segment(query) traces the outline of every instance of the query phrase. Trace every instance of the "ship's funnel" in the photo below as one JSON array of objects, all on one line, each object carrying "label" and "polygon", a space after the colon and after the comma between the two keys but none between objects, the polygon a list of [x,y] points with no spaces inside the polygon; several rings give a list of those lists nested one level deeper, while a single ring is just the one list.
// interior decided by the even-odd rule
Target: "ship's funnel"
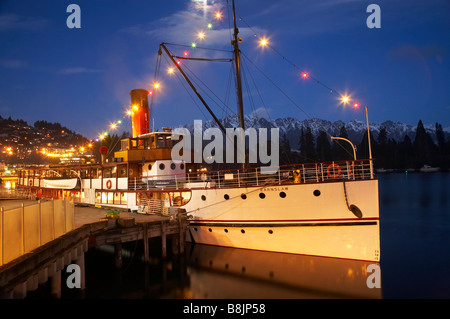
[{"label": "ship's funnel", "polygon": [[148,103],[148,98],[149,92],[144,89],[137,89],[130,91],[131,100],[132,124],[132,132],[133,138],[138,136],[144,134],[150,133],[150,117]]}]

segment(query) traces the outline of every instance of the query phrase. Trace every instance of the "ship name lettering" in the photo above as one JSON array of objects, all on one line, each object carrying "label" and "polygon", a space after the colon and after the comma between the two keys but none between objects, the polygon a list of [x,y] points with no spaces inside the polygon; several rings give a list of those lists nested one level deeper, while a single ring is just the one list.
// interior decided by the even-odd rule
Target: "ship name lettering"
[{"label": "ship name lettering", "polygon": [[288,189],[288,187],[265,187],[267,188],[263,188],[262,191],[287,191]]}]

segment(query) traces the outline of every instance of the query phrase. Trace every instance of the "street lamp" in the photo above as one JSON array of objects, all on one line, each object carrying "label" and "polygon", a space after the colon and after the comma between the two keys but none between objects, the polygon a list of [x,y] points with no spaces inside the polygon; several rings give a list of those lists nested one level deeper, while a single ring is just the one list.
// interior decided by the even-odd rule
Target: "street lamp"
[{"label": "street lamp", "polygon": [[367,128],[368,140],[369,155],[370,165],[370,169],[371,179],[373,179],[373,170],[372,155],[371,150],[370,133],[369,128],[368,113],[367,106],[365,107],[366,117]]},{"label": "street lamp", "polygon": [[356,157],[356,148],[353,144],[352,142],[347,139],[340,137],[335,137],[331,136],[331,141],[333,141],[335,139],[343,140],[349,143],[352,146],[354,157],[355,162],[357,158]]}]

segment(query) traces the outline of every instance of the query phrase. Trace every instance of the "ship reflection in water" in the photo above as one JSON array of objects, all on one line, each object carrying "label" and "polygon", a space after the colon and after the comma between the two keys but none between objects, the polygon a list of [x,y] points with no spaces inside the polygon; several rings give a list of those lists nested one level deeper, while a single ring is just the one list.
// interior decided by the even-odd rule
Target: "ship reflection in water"
[{"label": "ship reflection in water", "polygon": [[193,245],[188,247],[188,273],[190,284],[189,289],[184,290],[182,298],[206,299],[247,298],[263,299],[268,298],[275,299],[312,298],[346,298],[375,299],[382,298],[381,288],[369,288],[367,284],[368,278],[373,272],[366,268],[373,263],[369,262],[320,257],[248,250],[202,245]]}]

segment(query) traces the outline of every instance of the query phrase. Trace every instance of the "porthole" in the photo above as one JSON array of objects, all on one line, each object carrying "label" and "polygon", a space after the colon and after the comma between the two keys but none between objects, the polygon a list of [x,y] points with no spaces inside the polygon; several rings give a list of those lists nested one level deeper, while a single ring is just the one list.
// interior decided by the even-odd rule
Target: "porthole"
[{"label": "porthole", "polygon": [[162,170],[166,169],[165,168],[165,164],[161,163],[160,165],[159,163],[159,168]]},{"label": "porthole", "polygon": [[269,229],[271,230],[268,230],[269,235],[270,234],[273,234],[273,230]]},{"label": "porthole", "polygon": [[183,162],[181,165],[180,163],[180,169],[182,169],[183,170],[185,166]]},{"label": "porthole", "polygon": [[212,232],[212,229],[210,228],[207,230],[210,232]]},{"label": "porthole", "polygon": [[198,230],[195,226],[194,229],[193,227],[194,231],[198,231]]},{"label": "porthole", "polygon": [[246,194],[241,194],[241,198],[244,199],[248,198],[247,197]]},{"label": "porthole", "polygon": [[321,193],[320,191],[316,189],[316,191],[315,189],[313,193],[314,195],[314,196],[318,197],[319,195],[320,197]]},{"label": "porthole", "polygon": [[148,170],[150,171],[152,168],[152,164],[148,164]]},{"label": "porthole", "polygon": [[265,193],[260,193],[259,196],[262,200],[263,199],[266,197]]},{"label": "porthole", "polygon": [[204,202],[206,200],[206,196],[204,195],[202,195],[201,198]]},{"label": "porthole", "polygon": [[286,193],[284,192],[280,192],[279,196],[282,198],[285,198],[286,197]]},{"label": "porthole", "polygon": [[243,229],[241,229],[241,233],[245,234],[243,233],[245,233],[245,230]]},{"label": "porthole", "polygon": [[224,232],[227,233],[228,233],[228,229],[224,229]]},{"label": "porthole", "polygon": [[228,200],[230,198],[228,194],[225,194],[224,197],[225,200]]},{"label": "porthole", "polygon": [[175,170],[176,166],[175,163],[171,163],[171,166],[170,166],[172,170]]}]

